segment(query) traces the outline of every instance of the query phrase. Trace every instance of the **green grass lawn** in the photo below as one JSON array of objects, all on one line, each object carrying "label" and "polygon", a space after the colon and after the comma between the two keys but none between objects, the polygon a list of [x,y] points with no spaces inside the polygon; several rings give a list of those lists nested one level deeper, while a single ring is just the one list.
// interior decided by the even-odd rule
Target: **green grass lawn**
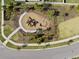
[{"label": "green grass lawn", "polygon": [[7,36],[13,32],[13,28],[9,25],[5,25],[4,30],[4,34]]},{"label": "green grass lawn", "polygon": [[13,41],[16,40],[14,41],[18,40],[19,37],[17,33],[16,34],[12,36],[12,39]]},{"label": "green grass lawn", "polygon": [[11,3],[12,2],[16,1],[14,0],[5,0],[6,5],[9,6]]},{"label": "green grass lawn", "polygon": [[17,32],[16,34],[11,37],[11,40],[17,43],[23,43],[23,40],[21,40],[22,34],[23,33]]},{"label": "green grass lawn", "polygon": [[[68,45],[68,42],[64,42],[62,43],[55,44],[53,45],[49,45],[49,44],[45,46],[30,46],[20,47],[20,49],[40,49],[51,48],[60,47],[61,46]],[[12,44],[9,42],[8,42],[6,46],[10,47],[11,48],[18,49],[18,46],[16,46]]]},{"label": "green grass lawn", "polygon": [[66,0],[68,4],[69,3],[79,3],[79,0]]},{"label": "green grass lawn", "polygon": [[0,33],[0,38],[1,42],[4,42],[5,40]]},{"label": "green grass lawn", "polygon": [[79,17],[75,17],[77,18],[73,18],[67,21],[63,22],[59,24],[59,36],[61,39],[66,38],[79,34]]},{"label": "green grass lawn", "polygon": [[54,48],[58,47],[71,45],[72,43],[77,42],[77,40],[79,41],[78,39],[76,40],[72,42],[69,42],[71,41],[61,43],[50,45],[49,44],[45,46],[27,46],[21,47],[11,44],[13,43],[8,42],[6,45],[7,47],[15,49],[41,49],[50,48]]}]

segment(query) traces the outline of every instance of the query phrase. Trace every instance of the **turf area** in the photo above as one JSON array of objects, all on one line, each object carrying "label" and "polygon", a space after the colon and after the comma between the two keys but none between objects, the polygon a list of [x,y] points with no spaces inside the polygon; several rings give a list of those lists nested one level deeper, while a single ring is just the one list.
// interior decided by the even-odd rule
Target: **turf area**
[{"label": "turf area", "polygon": [[79,17],[75,17],[77,18],[73,18],[67,21],[63,22],[59,25],[60,37],[61,38],[66,38],[79,34]]}]

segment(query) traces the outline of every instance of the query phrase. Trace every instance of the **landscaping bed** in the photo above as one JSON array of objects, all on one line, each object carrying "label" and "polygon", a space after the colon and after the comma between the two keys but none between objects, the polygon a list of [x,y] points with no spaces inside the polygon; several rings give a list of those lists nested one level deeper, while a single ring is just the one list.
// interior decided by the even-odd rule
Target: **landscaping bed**
[{"label": "landscaping bed", "polygon": [[[30,27],[26,26],[27,22],[29,26],[30,25],[33,25],[31,26],[30,26],[31,30],[33,28],[37,30],[36,32],[32,33],[27,33],[22,30],[22,29],[18,31],[15,35],[14,35],[9,39],[17,43],[35,43],[39,44],[48,42],[52,42],[57,41],[61,39],[63,40],[63,39],[71,37],[75,35],[78,35],[79,33],[78,29],[79,31],[78,25],[79,27],[79,12],[78,14],[79,10],[79,6],[78,8],[74,5],[59,5],[43,4],[38,4],[30,5],[16,2],[11,4],[10,3],[12,2],[6,4],[8,5],[5,8],[5,17],[4,32],[6,36],[7,36],[13,32],[18,26],[19,28],[19,19],[21,15],[25,12],[32,12],[30,15],[28,21],[29,22],[24,21],[28,19],[27,15],[26,15],[22,24],[24,24],[24,26],[26,29],[27,31],[27,27],[29,30],[29,28]],[[70,43],[66,42],[64,42],[59,44],[49,45],[49,44],[45,46],[27,46],[19,47],[14,45],[10,43],[7,43],[7,46],[10,47],[18,49],[22,49],[20,48],[27,49],[25,48],[30,49],[37,49],[46,48],[50,47],[48,48],[56,47],[64,45],[68,45]],[[38,26],[36,27],[37,26],[32,26],[37,24],[34,23],[37,21],[43,23],[39,25],[41,26],[45,23],[46,23],[45,20],[48,20],[46,21],[51,25],[46,26],[48,27],[45,26],[46,30],[45,28],[44,30]],[[38,15],[39,14],[42,16],[37,16],[37,18],[34,16]],[[38,13],[36,14],[32,14],[34,12]],[[43,18],[45,19],[43,22],[42,19]],[[31,22],[29,20],[30,18]]]},{"label": "landscaping bed", "polygon": [[[72,20],[72,18],[78,17],[79,13],[78,14],[76,6],[72,5],[58,5],[44,4],[38,4],[30,5],[18,3],[13,4],[15,5],[11,5],[14,6],[13,10],[13,14],[11,14],[10,20],[9,19],[5,21],[11,22],[9,21],[13,22],[11,24],[9,27],[9,29],[8,27],[8,26],[4,29],[8,29],[7,28],[10,30],[6,31],[8,30],[5,30],[7,36],[10,32],[10,31],[14,30],[15,27],[16,28],[20,25],[18,24],[19,18],[20,16],[18,15],[21,15],[23,12],[24,11],[29,13],[30,11],[38,14],[41,15],[45,16],[45,20],[47,20],[47,22],[50,21],[50,25],[48,26],[51,27],[46,30],[41,30],[42,33],[38,35],[39,34],[35,33],[29,35],[29,34],[24,32],[24,31],[21,30],[18,34],[15,34],[12,38],[13,41],[16,42],[21,43],[21,41],[25,43],[25,42],[28,43],[26,42],[31,43],[40,43],[47,42],[56,41],[62,39],[67,38],[71,36],[79,34],[76,32],[75,34],[75,31],[79,30],[77,29],[78,30],[74,29],[76,30],[72,29],[74,30],[74,34],[71,34],[70,29],[69,31],[70,27],[72,30],[71,26],[71,22],[77,22],[79,22],[75,20],[75,21]],[[26,21],[25,21],[27,18],[26,19],[27,15],[26,15],[23,22],[24,25],[23,25],[26,29],[30,27],[26,26]],[[36,28],[34,25],[33,27],[31,25],[30,28],[32,27],[33,28],[35,29],[35,28],[39,30],[40,30],[40,28]],[[65,25],[67,28],[67,25],[69,25],[68,30],[66,30]],[[75,24],[73,28],[77,26],[76,24],[78,23],[73,23]],[[31,19],[35,18],[34,15],[36,14],[34,14]],[[40,18],[42,17],[40,16],[38,17],[37,15],[37,19]],[[70,19],[71,20],[69,24],[67,23]],[[18,13],[16,12],[18,9],[19,12]],[[43,25],[44,23],[43,22],[45,21],[42,21]],[[12,27],[13,29],[10,28],[10,26]],[[11,18],[12,17],[13,15],[13,18]],[[9,6],[8,8],[10,8]],[[65,23],[66,21],[66,25]],[[7,24],[9,25],[9,23]],[[31,15],[30,16],[31,18]]]}]

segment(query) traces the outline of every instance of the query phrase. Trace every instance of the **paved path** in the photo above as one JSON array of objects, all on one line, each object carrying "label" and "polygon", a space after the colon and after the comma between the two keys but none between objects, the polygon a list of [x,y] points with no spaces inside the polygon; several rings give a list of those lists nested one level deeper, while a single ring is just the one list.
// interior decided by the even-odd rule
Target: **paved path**
[{"label": "paved path", "polygon": [[78,35],[65,39],[57,41],[45,43],[39,44],[41,45],[37,44],[26,44],[29,46],[43,46],[47,44],[51,44],[50,45],[61,43],[64,42],[68,42],[69,40],[73,40],[77,38],[79,38],[79,35]]},{"label": "paved path", "polygon": [[27,32],[32,33],[36,32],[36,30],[26,30],[22,25],[22,18],[29,13],[25,12],[20,16],[19,23],[19,25],[24,32],[25,30],[26,34]]},{"label": "paved path", "polygon": [[36,4],[34,3],[43,4],[43,3],[50,4],[56,4],[63,5],[61,4],[66,5],[79,5],[78,3],[70,3],[58,2],[26,2],[26,4]]},{"label": "paved path", "polygon": [[21,28],[19,26],[17,29],[10,34],[4,42],[4,44],[7,44],[9,40],[10,40],[12,36],[16,34]]},{"label": "paved path", "polygon": [[2,0],[2,9],[1,7],[2,11],[2,15],[1,26],[1,33],[4,39],[8,39],[7,38],[4,34],[4,7],[3,9],[4,4],[4,0]]},{"label": "paved path", "polygon": [[13,31],[8,37],[8,39],[9,39],[18,32],[21,28],[19,27]]},{"label": "paved path", "polygon": [[4,33],[4,7],[3,9],[4,4],[4,0],[0,1],[2,2],[2,14],[1,27],[1,34],[5,40],[4,43],[5,44],[7,44],[8,41],[16,45],[20,46],[24,45],[22,44],[16,43],[8,39],[9,38],[17,32],[20,28],[16,28],[18,29],[16,30],[11,34],[10,35],[9,37],[6,37]]}]

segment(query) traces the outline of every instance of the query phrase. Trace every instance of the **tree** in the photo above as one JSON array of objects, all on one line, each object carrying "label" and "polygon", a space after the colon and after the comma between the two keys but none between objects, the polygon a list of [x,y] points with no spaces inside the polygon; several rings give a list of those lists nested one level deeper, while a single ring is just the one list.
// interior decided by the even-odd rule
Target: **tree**
[{"label": "tree", "polygon": [[54,17],[59,16],[60,12],[58,10],[54,10],[54,12],[53,16],[56,16]]},{"label": "tree", "polygon": [[22,47],[17,47],[18,50],[22,49],[20,48]]},{"label": "tree", "polygon": [[45,30],[50,31],[51,29],[51,27],[49,27]]},{"label": "tree", "polygon": [[41,39],[43,38],[38,38],[37,41],[38,44],[41,44]]},{"label": "tree", "polygon": [[66,3],[66,0],[64,0],[64,3]]},{"label": "tree", "polygon": [[69,16],[69,13],[65,13],[64,16]]},{"label": "tree", "polygon": [[26,44],[22,46],[23,48],[28,46]]},{"label": "tree", "polygon": [[68,42],[68,46],[69,45],[74,42],[73,40],[69,40]]},{"label": "tree", "polygon": [[36,31],[37,34],[43,34],[43,30],[40,28],[39,27]]},{"label": "tree", "polygon": [[21,4],[21,2],[17,2],[16,1],[15,6],[20,6]]},{"label": "tree", "polygon": [[45,4],[44,2],[43,7],[43,11],[48,11],[52,5],[50,4]]},{"label": "tree", "polygon": [[52,40],[53,38],[53,36],[48,36],[48,40]]},{"label": "tree", "polygon": [[36,4],[38,3],[34,4],[35,11],[36,10],[42,11],[43,7],[43,5],[41,4]]},{"label": "tree", "polygon": [[11,13],[13,12],[14,4],[13,3],[9,3],[9,5],[4,7],[5,9],[4,13],[5,19],[5,20],[9,20],[11,17]]},{"label": "tree", "polygon": [[4,10],[4,14],[5,20],[9,20],[11,16],[11,10],[9,8],[6,8],[5,12]]},{"label": "tree", "polygon": [[49,47],[50,45],[51,44],[46,44],[45,48]]},{"label": "tree", "polygon": [[70,10],[71,10],[76,6],[72,5],[70,6]]}]

